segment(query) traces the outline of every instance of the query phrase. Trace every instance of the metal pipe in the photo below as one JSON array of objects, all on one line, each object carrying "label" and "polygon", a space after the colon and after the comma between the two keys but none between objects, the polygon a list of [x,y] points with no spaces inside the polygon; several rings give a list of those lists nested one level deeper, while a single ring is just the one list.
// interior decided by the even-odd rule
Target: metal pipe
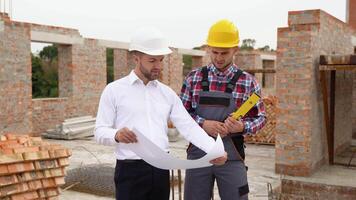
[{"label": "metal pipe", "polygon": [[175,196],[174,191],[174,170],[171,170],[172,174],[171,172],[171,184],[172,196],[172,200],[174,200],[174,194]]},{"label": "metal pipe", "polygon": [[182,170],[178,169],[178,186],[179,196],[179,200],[182,200],[182,180],[181,171]]}]

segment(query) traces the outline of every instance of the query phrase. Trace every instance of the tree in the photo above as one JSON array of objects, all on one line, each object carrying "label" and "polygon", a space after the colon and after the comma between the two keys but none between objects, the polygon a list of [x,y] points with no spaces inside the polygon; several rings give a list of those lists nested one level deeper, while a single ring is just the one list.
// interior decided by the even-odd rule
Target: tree
[{"label": "tree", "polygon": [[106,53],[107,69],[107,83],[109,83],[113,81],[114,80],[114,76],[113,61],[114,63],[113,58],[113,49],[107,49]]},{"label": "tree", "polygon": [[255,39],[244,39],[242,42],[242,44],[240,48],[242,50],[254,50],[254,48],[256,41]]},{"label": "tree", "polygon": [[32,92],[33,98],[56,97],[58,97],[58,51],[56,45],[51,45],[43,48],[40,52],[38,56],[31,54],[32,62]]},{"label": "tree", "polygon": [[271,49],[269,45],[265,45],[264,47],[258,48],[259,50],[264,51],[271,51]]}]

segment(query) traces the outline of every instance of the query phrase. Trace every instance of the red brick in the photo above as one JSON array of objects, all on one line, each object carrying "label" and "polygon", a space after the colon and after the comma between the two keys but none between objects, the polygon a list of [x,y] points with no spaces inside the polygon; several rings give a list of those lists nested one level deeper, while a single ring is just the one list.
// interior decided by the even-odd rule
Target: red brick
[{"label": "red brick", "polygon": [[56,177],[55,179],[54,177],[55,183],[57,186],[64,185],[65,183],[65,178],[63,177]]},{"label": "red brick", "polygon": [[24,160],[38,160],[49,159],[50,157],[48,151],[39,151],[37,152],[29,152],[23,153],[23,156]]},{"label": "red brick", "polygon": [[53,168],[55,169],[50,169],[51,178],[52,177],[64,176],[65,175],[64,170],[63,168]]},{"label": "red brick", "polygon": [[6,134],[5,135],[8,141],[9,140],[17,140],[17,139],[16,135],[12,134],[8,134],[10,133]]},{"label": "red brick", "polygon": [[56,160],[43,160],[39,161],[35,161],[35,168],[39,170],[54,168],[57,168],[59,166]]},{"label": "red brick", "polygon": [[39,151],[39,147],[33,146],[29,147],[25,147],[17,148],[13,149],[14,153],[20,153],[31,152],[35,152]]},{"label": "red brick", "polygon": [[33,142],[42,142],[42,138],[40,137],[32,137],[29,139]]},{"label": "red brick", "polygon": [[22,172],[31,171],[35,169],[33,163],[31,162],[24,162],[22,163],[9,164],[8,166],[8,169],[9,173],[15,173]]},{"label": "red brick", "polygon": [[25,172],[17,174],[16,174],[18,179],[20,182],[24,182],[32,180],[36,180],[41,179],[45,177],[42,171],[32,171],[28,172]]},{"label": "red brick", "polygon": [[42,181],[40,180],[33,180],[35,181],[31,181],[27,182],[28,186],[31,190],[35,190],[43,188],[42,187]]},{"label": "red brick", "polygon": [[57,188],[47,188],[49,189],[44,189],[38,190],[39,197],[42,198],[51,197],[58,196],[59,194],[59,189]]},{"label": "red brick", "polygon": [[11,196],[11,200],[27,200],[38,199],[39,197],[37,192],[35,191],[31,191],[29,192],[13,195]]},{"label": "red brick", "polygon": [[55,179],[53,178],[48,178],[44,179],[41,179],[42,184],[44,188],[51,188],[56,187]]},{"label": "red brick", "polygon": [[7,139],[5,135],[0,135],[0,141],[6,141]]},{"label": "red brick", "polygon": [[0,176],[0,187],[3,186],[17,183],[18,181],[17,176],[15,175],[9,175],[5,176]]},{"label": "red brick", "polygon": [[58,161],[59,165],[62,166],[69,166],[69,159],[67,158],[59,158]]},{"label": "red brick", "polygon": [[13,154],[9,155],[0,155],[0,164],[14,163],[18,162],[22,162],[23,160],[22,154]]},{"label": "red brick", "polygon": [[18,143],[25,146],[28,146],[29,145],[28,141],[29,142],[30,137],[26,135],[21,135],[23,136],[18,136],[17,139]]},{"label": "red brick", "polygon": [[7,149],[0,149],[0,156],[1,154],[8,155],[14,154],[14,149],[10,148],[5,148]]},{"label": "red brick", "polygon": [[68,154],[67,149],[56,149],[58,150],[54,150],[54,155],[52,155],[53,157],[51,158],[59,158],[68,157]]},{"label": "red brick", "polygon": [[7,140],[5,141],[0,141],[0,147],[7,146],[11,147],[11,145],[18,145],[18,144],[17,140]]},{"label": "red brick", "polygon": [[4,175],[9,173],[8,170],[8,169],[7,165],[0,165],[0,175]]},{"label": "red brick", "polygon": [[51,144],[49,145],[43,145],[39,147],[41,151],[42,150],[50,150],[63,149],[63,146],[59,144]]},{"label": "red brick", "polygon": [[0,197],[9,195],[23,192],[27,191],[29,189],[27,184],[25,183],[18,183],[20,184],[16,184],[5,186],[0,188]]}]

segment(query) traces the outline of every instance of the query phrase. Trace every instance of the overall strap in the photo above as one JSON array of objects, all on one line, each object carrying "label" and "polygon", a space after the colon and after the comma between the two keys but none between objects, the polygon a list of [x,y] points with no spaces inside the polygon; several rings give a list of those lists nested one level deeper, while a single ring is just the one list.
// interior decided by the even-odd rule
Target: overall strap
[{"label": "overall strap", "polygon": [[204,66],[202,69],[202,73],[203,75],[201,84],[202,86],[202,90],[205,91],[209,91],[209,87],[208,74],[208,70],[207,66]]},{"label": "overall strap", "polygon": [[242,70],[238,69],[237,68],[237,72],[235,72],[233,77],[230,81],[226,87],[225,92],[228,93],[232,93],[233,89],[234,90],[236,83],[241,75],[243,74]]}]

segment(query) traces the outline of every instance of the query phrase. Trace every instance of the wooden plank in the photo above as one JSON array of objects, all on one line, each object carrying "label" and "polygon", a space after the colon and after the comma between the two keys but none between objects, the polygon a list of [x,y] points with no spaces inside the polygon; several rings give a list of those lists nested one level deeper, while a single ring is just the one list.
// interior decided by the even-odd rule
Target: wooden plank
[{"label": "wooden plank", "polygon": [[356,55],[321,55],[320,58],[320,64],[323,65],[356,65]]},{"label": "wooden plank", "polygon": [[331,149],[331,144],[330,146],[331,140],[330,125],[329,118],[330,120],[329,114],[328,95],[327,87],[326,74],[328,72],[324,71],[320,71],[320,76],[322,95],[323,99],[324,117],[325,129],[326,127],[327,141],[328,147],[329,163],[331,164],[330,160],[331,156],[329,155],[333,154],[333,149]]},{"label": "wooden plank", "polygon": [[329,131],[330,137],[329,146],[332,152],[329,151],[329,160],[330,164],[333,164],[334,162],[334,135],[335,117],[335,93],[336,75],[336,71],[331,71],[330,76],[330,128],[330,133]]},{"label": "wooden plank", "polygon": [[245,71],[249,73],[254,73],[252,74],[257,73],[276,73],[276,70],[274,69],[243,69],[243,71]]},{"label": "wooden plank", "polygon": [[332,70],[356,70],[356,65],[320,65],[319,68],[319,70],[331,71]]}]

